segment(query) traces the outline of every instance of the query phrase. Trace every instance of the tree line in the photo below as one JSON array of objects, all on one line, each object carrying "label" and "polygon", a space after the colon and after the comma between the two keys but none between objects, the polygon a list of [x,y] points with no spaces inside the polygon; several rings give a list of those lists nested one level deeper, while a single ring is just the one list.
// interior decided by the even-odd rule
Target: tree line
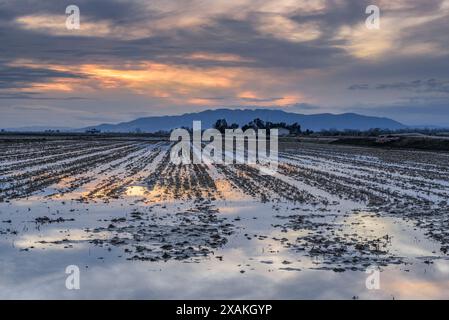
[{"label": "tree line", "polygon": [[[283,122],[276,123],[268,121],[264,121],[258,118],[257,118],[242,126],[241,128],[244,132],[248,129],[252,129],[256,130],[260,129],[264,129],[268,130],[277,128],[278,129],[283,128],[287,130],[292,134],[301,134],[301,126],[296,122],[290,125]],[[213,126],[216,129],[224,134],[226,129],[238,129],[239,125],[236,123],[228,124],[226,119],[218,119]]]}]

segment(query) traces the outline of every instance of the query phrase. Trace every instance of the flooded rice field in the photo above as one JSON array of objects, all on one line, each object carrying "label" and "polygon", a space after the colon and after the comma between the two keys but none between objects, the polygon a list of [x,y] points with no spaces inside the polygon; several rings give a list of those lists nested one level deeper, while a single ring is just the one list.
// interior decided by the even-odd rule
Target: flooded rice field
[{"label": "flooded rice field", "polygon": [[[3,141],[0,145],[0,298],[81,298],[206,299],[362,299],[449,298],[449,155],[442,153],[392,150],[294,142],[280,143],[278,172],[273,175],[262,175],[257,168],[247,165],[173,165],[170,161],[170,142],[128,138],[99,139],[88,138]],[[66,289],[66,269],[71,264],[80,269],[80,290]],[[378,287],[367,286],[367,279],[378,271]]]}]

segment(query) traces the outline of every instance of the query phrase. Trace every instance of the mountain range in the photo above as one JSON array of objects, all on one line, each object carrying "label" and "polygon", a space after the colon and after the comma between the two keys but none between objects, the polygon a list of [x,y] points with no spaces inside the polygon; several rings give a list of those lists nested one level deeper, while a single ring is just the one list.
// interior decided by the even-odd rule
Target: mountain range
[{"label": "mountain range", "polygon": [[205,129],[212,127],[216,120],[225,118],[228,124],[236,123],[241,126],[257,118],[275,123],[283,122],[290,124],[297,122],[301,125],[302,130],[309,129],[315,131],[330,129],[345,130],[343,129],[366,130],[374,128],[389,129],[402,129],[407,128],[407,126],[392,119],[381,117],[366,116],[353,113],[335,114],[325,113],[308,115],[295,113],[291,113],[280,110],[262,109],[248,110],[250,109],[217,109],[213,110],[208,110],[196,113],[188,113],[181,115],[158,116],[139,118],[128,122],[124,122],[116,124],[102,124],[85,128],[79,130],[97,129],[103,132],[135,132],[136,130],[144,132],[156,132],[161,130],[168,131],[172,129],[183,127],[192,127],[192,122],[198,120],[202,122],[202,128]]}]

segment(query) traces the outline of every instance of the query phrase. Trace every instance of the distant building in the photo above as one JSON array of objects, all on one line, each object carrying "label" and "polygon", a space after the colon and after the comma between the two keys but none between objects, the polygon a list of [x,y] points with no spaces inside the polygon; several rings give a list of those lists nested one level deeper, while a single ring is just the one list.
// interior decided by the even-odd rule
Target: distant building
[{"label": "distant building", "polygon": [[50,133],[51,134],[56,133],[60,133],[60,130],[46,129],[48,130],[44,130],[44,133]]},{"label": "distant building", "polygon": [[375,141],[378,143],[385,143],[389,142],[396,141],[400,140],[400,137],[391,135],[379,135],[381,136],[377,137]]},{"label": "distant building", "polygon": [[286,136],[290,135],[290,131],[288,129],[284,128],[278,128],[278,136]]},{"label": "distant building", "polygon": [[85,133],[92,134],[96,134],[101,133],[101,131],[95,128],[91,129],[89,129],[85,131]]}]

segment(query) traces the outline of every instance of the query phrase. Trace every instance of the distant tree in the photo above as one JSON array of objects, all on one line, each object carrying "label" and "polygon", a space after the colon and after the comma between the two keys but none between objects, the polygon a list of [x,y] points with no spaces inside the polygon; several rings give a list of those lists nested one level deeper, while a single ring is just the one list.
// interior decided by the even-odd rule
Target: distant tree
[{"label": "distant tree", "polygon": [[264,121],[258,118],[254,120],[254,121],[255,128],[253,129],[266,129],[266,125]]},{"label": "distant tree", "polygon": [[222,133],[226,132],[225,131],[228,127],[227,121],[224,119],[218,119],[214,125],[212,126],[216,129]]},{"label": "distant tree", "polygon": [[307,129],[306,130],[304,133],[305,135],[309,135],[315,133],[311,130]]},{"label": "distant tree", "polygon": [[159,130],[159,131],[153,133],[152,135],[155,136],[166,136],[170,135],[170,131],[163,130]]},{"label": "distant tree", "polygon": [[379,128],[375,128],[368,130],[369,137],[370,136],[378,136],[382,134],[383,133],[381,129]]},{"label": "distant tree", "polygon": [[227,121],[224,119],[221,119],[217,120],[213,126],[213,127],[222,133],[226,133],[225,132],[226,129],[230,129],[234,130],[239,128],[239,125],[236,123],[234,123],[230,125],[228,125]]},{"label": "distant tree", "polygon": [[191,127],[186,126],[182,126],[181,129],[187,130],[190,134],[194,131],[193,130]]},{"label": "distant tree", "polygon": [[286,128],[287,129],[290,131],[290,134],[300,134],[301,132],[301,126],[297,123],[296,122],[294,123]]},{"label": "distant tree", "polygon": [[268,134],[270,129],[281,128],[287,129],[291,134],[300,134],[301,132],[301,127],[298,123],[294,123],[288,126],[285,122],[275,123],[269,121],[265,122],[262,120],[258,118],[257,118],[252,121],[251,121],[243,126],[242,127],[243,130],[252,129],[256,130],[259,129],[266,129]]}]

